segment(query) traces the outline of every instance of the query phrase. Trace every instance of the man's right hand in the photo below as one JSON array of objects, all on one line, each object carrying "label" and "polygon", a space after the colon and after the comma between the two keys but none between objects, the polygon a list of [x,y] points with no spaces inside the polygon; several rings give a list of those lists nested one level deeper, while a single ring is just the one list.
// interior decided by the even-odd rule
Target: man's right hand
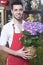
[{"label": "man's right hand", "polygon": [[17,56],[19,56],[25,59],[29,58],[30,60],[31,57],[30,50],[26,51],[24,49],[24,47],[22,48],[21,49],[17,51]]}]

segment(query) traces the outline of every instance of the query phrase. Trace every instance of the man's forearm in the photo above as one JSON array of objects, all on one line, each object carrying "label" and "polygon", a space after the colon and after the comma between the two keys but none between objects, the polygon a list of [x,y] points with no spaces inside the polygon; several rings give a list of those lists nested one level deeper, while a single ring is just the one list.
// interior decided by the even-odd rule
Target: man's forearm
[{"label": "man's forearm", "polygon": [[16,55],[17,55],[16,51],[13,50],[9,48],[4,46],[0,46],[0,50],[5,52],[9,54]]},{"label": "man's forearm", "polygon": [[30,50],[28,54],[28,51],[26,51],[25,52],[24,47],[16,51],[4,46],[0,46],[0,50],[1,50],[7,53],[12,55],[19,56],[25,59],[29,58],[30,60],[31,55]]}]

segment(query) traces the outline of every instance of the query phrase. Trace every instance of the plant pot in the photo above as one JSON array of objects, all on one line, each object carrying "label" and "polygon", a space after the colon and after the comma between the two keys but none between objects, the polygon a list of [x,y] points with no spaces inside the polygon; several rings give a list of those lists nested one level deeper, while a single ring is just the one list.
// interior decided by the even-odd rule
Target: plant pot
[{"label": "plant pot", "polygon": [[37,49],[35,48],[37,47],[33,47],[29,46],[31,47],[25,47],[25,50],[29,52],[28,53],[32,54],[31,55],[31,57],[27,59],[33,59],[36,54]]}]

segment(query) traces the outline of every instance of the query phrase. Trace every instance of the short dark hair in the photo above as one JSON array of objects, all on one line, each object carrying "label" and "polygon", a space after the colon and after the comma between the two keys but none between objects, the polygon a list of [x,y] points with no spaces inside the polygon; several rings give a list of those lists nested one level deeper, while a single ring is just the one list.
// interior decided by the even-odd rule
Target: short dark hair
[{"label": "short dark hair", "polygon": [[13,5],[22,5],[23,6],[22,2],[18,0],[17,0],[11,4],[11,9],[13,9]]}]

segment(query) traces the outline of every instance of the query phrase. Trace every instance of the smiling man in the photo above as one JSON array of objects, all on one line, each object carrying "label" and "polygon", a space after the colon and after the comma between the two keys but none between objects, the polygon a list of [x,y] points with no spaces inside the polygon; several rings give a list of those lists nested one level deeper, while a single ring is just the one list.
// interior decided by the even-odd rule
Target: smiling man
[{"label": "smiling man", "polygon": [[[27,59],[29,56],[29,60],[31,56],[30,51],[28,55],[28,51],[24,51],[24,45],[19,41],[21,40],[19,40],[22,35],[21,31],[23,30],[23,25],[25,21],[23,19],[22,21],[23,11],[23,6],[21,2],[20,1],[16,1],[12,3],[11,6],[12,20],[11,18],[10,22],[5,25],[4,26],[1,33],[1,39],[0,46],[0,50],[2,50],[8,53],[8,65],[29,65],[29,61]],[[8,48],[5,46],[8,41],[9,45],[9,48]]]}]

